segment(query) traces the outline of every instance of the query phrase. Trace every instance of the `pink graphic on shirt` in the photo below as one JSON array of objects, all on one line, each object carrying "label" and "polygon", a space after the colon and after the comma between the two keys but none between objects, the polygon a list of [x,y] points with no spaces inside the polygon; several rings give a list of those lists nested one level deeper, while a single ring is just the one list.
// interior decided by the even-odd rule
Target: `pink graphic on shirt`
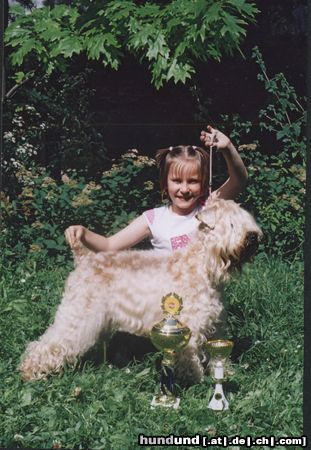
[{"label": "pink graphic on shirt", "polygon": [[152,225],[154,221],[155,215],[154,209],[150,209],[145,212],[145,214],[149,223]]},{"label": "pink graphic on shirt", "polygon": [[190,239],[188,235],[183,235],[179,236],[173,237],[169,240],[171,240],[171,244],[172,248],[173,251],[178,249],[186,247],[190,241]]}]

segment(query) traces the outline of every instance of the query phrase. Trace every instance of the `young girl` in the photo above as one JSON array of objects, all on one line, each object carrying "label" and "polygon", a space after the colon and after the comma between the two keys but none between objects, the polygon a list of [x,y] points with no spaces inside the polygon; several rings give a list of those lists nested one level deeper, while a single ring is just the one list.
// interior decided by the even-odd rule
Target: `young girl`
[{"label": "young girl", "polygon": [[[197,229],[198,223],[195,215],[203,205],[207,197],[209,156],[205,150],[195,146],[176,146],[157,151],[156,159],[160,170],[160,182],[162,197],[166,195],[170,201],[168,205],[146,211],[123,229],[110,237],[99,235],[80,225],[73,225],[66,229],[65,234],[67,241],[72,248],[80,239],[84,245],[94,252],[128,249],[149,236],[154,249],[161,251],[172,251],[186,246]],[[247,179],[247,171],[237,151],[227,136],[209,125],[206,132],[202,130],[200,139],[206,147],[212,146],[222,153],[225,159],[229,175],[228,180],[219,188],[211,195],[226,199],[233,199],[245,186]]]}]

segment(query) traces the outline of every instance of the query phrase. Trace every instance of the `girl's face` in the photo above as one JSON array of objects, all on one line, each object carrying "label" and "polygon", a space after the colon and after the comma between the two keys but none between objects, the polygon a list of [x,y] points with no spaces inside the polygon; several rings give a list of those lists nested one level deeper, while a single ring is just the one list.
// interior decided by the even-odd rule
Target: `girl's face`
[{"label": "girl's face", "polygon": [[171,164],[168,174],[167,185],[167,189],[168,195],[172,203],[172,211],[180,215],[185,215],[190,213],[195,208],[202,193],[201,179],[196,160],[192,161],[177,160]]}]

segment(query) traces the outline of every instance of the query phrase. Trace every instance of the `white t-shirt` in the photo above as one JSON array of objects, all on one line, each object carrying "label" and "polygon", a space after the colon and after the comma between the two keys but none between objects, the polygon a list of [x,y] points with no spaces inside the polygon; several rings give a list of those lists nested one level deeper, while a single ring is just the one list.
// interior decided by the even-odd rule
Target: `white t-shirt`
[{"label": "white t-shirt", "polygon": [[171,252],[186,247],[196,233],[199,223],[195,216],[202,208],[202,206],[198,206],[189,215],[179,215],[171,211],[170,206],[166,205],[161,207],[148,210],[143,213],[152,234],[151,243],[155,250],[162,251],[167,251]]}]

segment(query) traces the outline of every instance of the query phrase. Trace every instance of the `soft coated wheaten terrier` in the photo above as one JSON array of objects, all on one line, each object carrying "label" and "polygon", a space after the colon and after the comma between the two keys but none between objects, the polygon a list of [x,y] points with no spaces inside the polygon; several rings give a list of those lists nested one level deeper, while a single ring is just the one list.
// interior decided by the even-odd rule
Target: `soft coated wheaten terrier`
[{"label": "soft coated wheaten terrier", "polygon": [[199,381],[203,377],[204,341],[214,333],[223,308],[219,290],[221,283],[227,280],[232,269],[241,267],[242,263],[248,260],[257,248],[262,232],[252,216],[233,201],[218,199],[209,202],[197,216],[199,223],[197,236],[186,248],[167,255],[159,254],[153,250],[134,250],[93,253],[81,247],[74,251],[76,267],[70,274],[67,280],[62,301],[57,310],[54,322],[37,341],[29,343],[22,358],[20,369],[24,380],[41,379],[52,373],[59,372],[65,364],[74,365],[82,355],[95,344],[101,334],[113,330],[125,331],[140,336],[148,336],[153,325],[162,319],[161,298],[172,291],[183,298],[183,308],[179,319],[191,329],[192,336],[188,345],[179,355],[176,371],[178,379],[186,383]]}]

